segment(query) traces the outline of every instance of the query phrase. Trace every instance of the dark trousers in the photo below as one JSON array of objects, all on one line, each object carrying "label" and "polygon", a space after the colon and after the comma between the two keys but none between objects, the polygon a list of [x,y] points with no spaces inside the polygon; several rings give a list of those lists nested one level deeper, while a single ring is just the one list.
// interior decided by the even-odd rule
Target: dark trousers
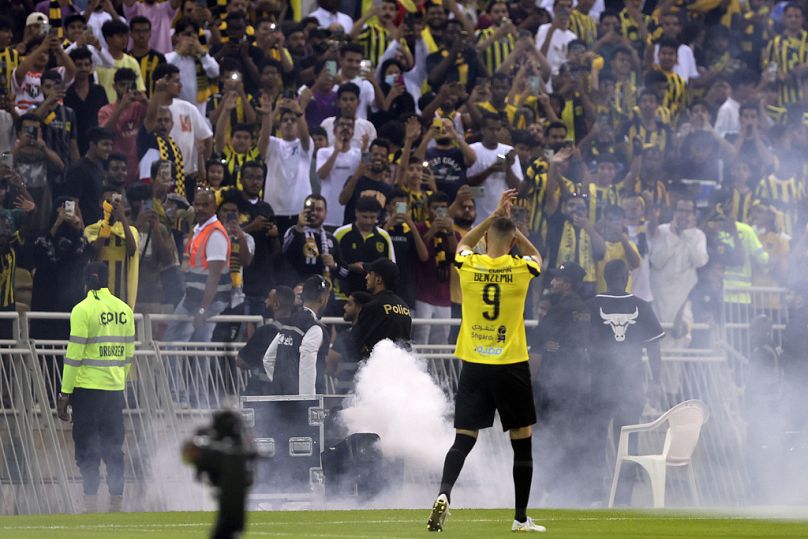
[{"label": "dark trousers", "polygon": [[124,395],[123,391],[110,391],[76,388],[70,400],[73,411],[73,429],[72,433],[75,446],[75,459],[82,475],[84,495],[97,495],[100,479],[99,466],[102,458],[106,468],[106,478],[110,495],[122,495],[124,486],[124,469],[122,445],[124,440],[124,428],[123,417]]}]

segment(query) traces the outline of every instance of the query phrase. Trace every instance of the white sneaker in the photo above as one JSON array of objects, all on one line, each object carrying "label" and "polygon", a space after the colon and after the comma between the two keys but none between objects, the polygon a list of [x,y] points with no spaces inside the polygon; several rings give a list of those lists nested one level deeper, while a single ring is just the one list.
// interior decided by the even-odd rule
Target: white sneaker
[{"label": "white sneaker", "polygon": [[546,532],[546,527],[536,524],[531,517],[527,517],[527,520],[523,523],[516,520],[513,521],[512,528],[512,532]]},{"label": "white sneaker", "polygon": [[448,513],[448,505],[449,507],[448,497],[444,494],[440,494],[433,505],[432,512],[428,521],[427,526],[428,531],[439,532],[443,531],[443,527],[444,521]]}]

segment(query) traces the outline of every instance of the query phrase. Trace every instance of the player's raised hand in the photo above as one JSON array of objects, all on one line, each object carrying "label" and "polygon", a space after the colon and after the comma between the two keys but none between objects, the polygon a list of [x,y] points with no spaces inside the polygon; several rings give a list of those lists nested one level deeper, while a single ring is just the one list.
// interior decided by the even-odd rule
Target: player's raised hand
[{"label": "player's raised hand", "polygon": [[499,217],[510,217],[511,209],[517,197],[517,189],[508,189],[502,193],[496,209],[493,214]]}]

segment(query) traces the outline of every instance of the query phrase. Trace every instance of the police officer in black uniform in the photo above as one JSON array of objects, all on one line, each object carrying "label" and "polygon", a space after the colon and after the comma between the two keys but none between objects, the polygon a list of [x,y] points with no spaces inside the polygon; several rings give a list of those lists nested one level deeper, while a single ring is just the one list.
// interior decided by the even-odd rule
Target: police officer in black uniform
[{"label": "police officer in black uniform", "polygon": [[362,308],[357,321],[352,330],[352,336],[355,347],[361,359],[367,359],[375,345],[383,339],[389,339],[398,343],[408,343],[411,337],[412,318],[409,306],[393,292],[399,278],[399,268],[395,263],[385,258],[380,258],[371,263],[365,263],[367,290],[374,296],[372,300]]},{"label": "police officer in black uniform", "polygon": [[[590,318],[588,309],[579,294],[586,271],[579,265],[571,262],[565,262],[557,268],[547,271],[551,279],[550,291],[558,296],[557,302],[550,308],[538,327],[532,334],[530,342],[532,350],[541,354],[541,360],[536,381],[538,428],[537,445],[542,456],[550,453],[560,457],[554,462],[544,458],[537,460],[545,467],[547,492],[558,497],[552,503],[563,503],[581,499],[584,493],[576,491],[570,493],[564,489],[587,480],[579,456],[587,451],[590,436],[585,431],[590,392],[589,368],[586,347]],[[571,476],[578,473],[578,479]]]},{"label": "police officer in black uniform", "polygon": [[266,374],[272,384],[272,393],[276,395],[309,395],[325,393],[325,360],[329,345],[329,331],[319,320],[320,314],[327,304],[331,290],[327,281],[321,275],[312,275],[304,281],[302,293],[303,306],[296,310],[274,338],[266,352],[263,361]]}]

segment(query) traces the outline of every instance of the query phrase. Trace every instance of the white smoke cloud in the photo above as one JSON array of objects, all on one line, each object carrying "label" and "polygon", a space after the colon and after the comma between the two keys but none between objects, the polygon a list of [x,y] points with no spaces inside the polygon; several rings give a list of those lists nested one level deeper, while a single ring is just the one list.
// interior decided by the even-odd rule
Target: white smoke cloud
[{"label": "white smoke cloud", "polygon": [[426,371],[426,364],[387,340],[378,343],[366,364],[358,372],[356,378],[356,397],[352,405],[341,413],[341,418],[350,433],[375,432],[380,436],[380,449],[385,457],[391,459],[402,459],[411,464],[422,466],[432,471],[440,471],[446,449],[451,445],[453,438],[452,426],[448,416],[452,409],[450,401]]},{"label": "white smoke cloud", "polygon": [[[375,499],[362,503],[362,507],[422,508],[431,504],[437,494],[444,458],[455,437],[451,419],[453,403],[427,371],[427,362],[385,340],[376,346],[366,364],[361,367],[356,376],[356,396],[352,404],[341,412],[340,417],[349,433],[374,432],[380,436],[380,450],[386,460],[401,462],[405,467],[404,481],[395,481]],[[482,431],[476,446],[467,459],[453,494],[453,504],[465,507],[507,507],[513,503],[513,488],[511,476],[512,455],[507,437],[497,422],[493,428]]]}]

